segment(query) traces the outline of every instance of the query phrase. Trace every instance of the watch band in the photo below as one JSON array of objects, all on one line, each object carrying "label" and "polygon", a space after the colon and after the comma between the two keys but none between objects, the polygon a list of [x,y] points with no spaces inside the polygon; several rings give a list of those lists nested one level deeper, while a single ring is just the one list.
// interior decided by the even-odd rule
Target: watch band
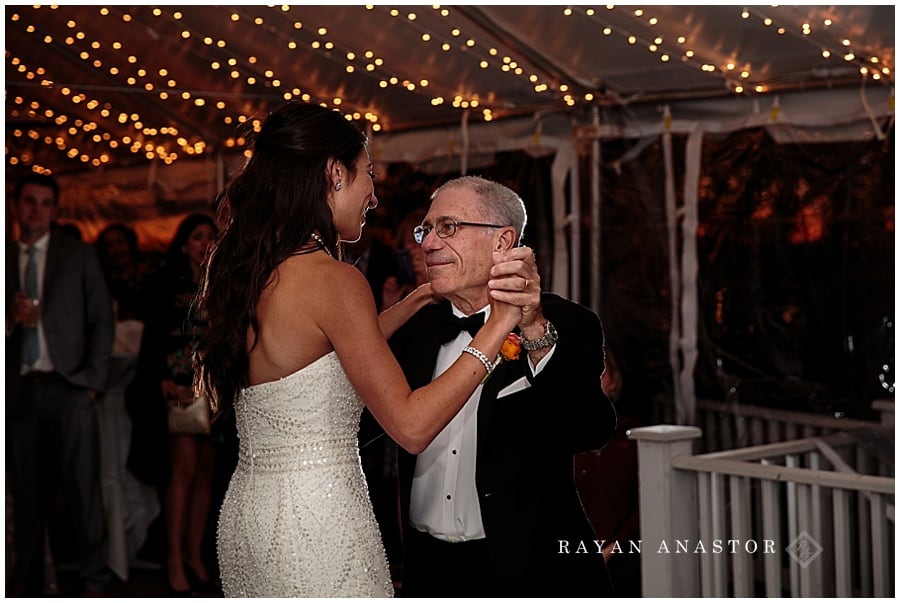
[{"label": "watch band", "polygon": [[530,340],[523,338],[522,345],[523,348],[528,351],[534,351],[549,347],[555,344],[558,340],[558,334],[555,328],[551,322],[547,319],[545,327],[545,333],[541,338],[534,340]]}]

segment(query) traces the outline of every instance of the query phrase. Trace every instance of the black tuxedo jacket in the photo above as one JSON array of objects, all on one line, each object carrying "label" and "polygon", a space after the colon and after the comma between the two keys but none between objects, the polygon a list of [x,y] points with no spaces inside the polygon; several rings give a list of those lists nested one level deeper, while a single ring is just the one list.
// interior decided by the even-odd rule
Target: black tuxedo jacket
[{"label": "black tuxedo jacket", "polygon": [[[501,594],[533,596],[601,596],[610,593],[609,579],[602,557],[593,545],[594,534],[587,519],[575,487],[573,454],[602,448],[611,436],[616,424],[615,411],[599,385],[604,366],[604,337],[600,319],[591,310],[554,294],[544,293],[542,297],[543,313],[556,327],[560,338],[550,361],[536,377],[532,377],[524,349],[519,360],[501,363],[486,382],[479,404],[476,469],[476,484],[485,532]],[[429,326],[440,312],[450,312],[449,302],[425,307],[391,338],[390,343],[413,389],[431,382],[440,343]],[[402,517],[405,529],[409,529],[408,512],[415,457],[401,450],[399,464]],[[527,377],[531,387],[499,398],[498,392],[521,377]],[[590,553],[574,554],[579,540],[584,542]],[[566,541],[570,553],[565,553],[560,541]]]}]

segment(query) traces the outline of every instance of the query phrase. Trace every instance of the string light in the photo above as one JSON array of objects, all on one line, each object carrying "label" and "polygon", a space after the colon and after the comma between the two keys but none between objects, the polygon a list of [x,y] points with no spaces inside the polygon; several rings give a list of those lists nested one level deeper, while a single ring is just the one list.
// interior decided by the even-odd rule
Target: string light
[{"label": "string light", "polygon": [[[256,56],[240,57],[227,43],[238,29],[251,27],[279,40],[289,51],[315,52],[337,64],[348,78],[371,78],[379,86],[422,97],[433,106],[476,107],[486,122],[504,114],[503,99],[480,98],[476,91],[464,94],[444,82],[416,76],[407,65],[388,65],[370,49],[345,47],[321,24],[300,22],[287,5],[264,7],[230,7],[221,12],[220,21],[191,18],[192,7],[102,7],[91,9],[94,18],[64,18],[66,6],[10,7],[6,24],[44,44],[53,45],[118,82],[104,88],[54,81],[56,65],[28,65],[7,51],[8,73],[19,72],[19,80],[54,91],[56,97],[45,105],[15,104],[17,115],[37,119],[54,128],[68,128],[89,112],[97,119],[81,121],[80,129],[91,124],[89,143],[103,146],[107,162],[116,155],[110,149],[139,147],[139,153],[152,153],[155,158],[210,152],[226,142],[207,139],[210,134],[199,125],[185,137],[173,129],[129,116],[121,123],[112,93],[143,94],[162,104],[167,115],[180,115],[185,105],[225,124],[243,123],[265,99],[302,99],[341,108],[352,119],[366,119],[380,132],[384,122],[372,107],[361,107],[333,91],[305,91],[291,86],[294,82]],[[749,89],[761,94],[777,83],[757,81],[750,64],[739,57],[700,55],[689,45],[687,32],[672,32],[652,7],[642,8],[608,6],[589,8],[560,7],[563,18],[584,18],[598,24],[598,32],[652,52],[663,63],[686,63],[727,83],[737,95]],[[480,36],[448,22],[453,7],[437,6],[415,12],[366,4],[364,11],[382,11],[408,27],[416,28],[419,42],[472,59],[474,68],[520,79],[536,94],[552,94],[567,107],[606,101],[605,95],[586,93],[583,86],[549,79],[519,57],[503,56]],[[871,56],[830,18],[791,24],[781,21],[776,8],[744,7],[735,14],[750,26],[770,28],[773,34],[794,37],[814,46],[824,61],[857,63],[860,75],[875,80],[892,78],[892,70],[880,57]],[[193,90],[169,75],[180,72],[172,67],[184,57],[200,58],[217,81],[239,82],[251,88],[247,93]],[[171,53],[170,64],[134,51],[134,42],[166,27],[175,27],[179,52]],[[56,11],[59,24],[54,30],[29,17],[39,11]],[[75,149],[73,160],[88,163],[101,160],[97,150]],[[634,22],[633,32],[603,19],[614,12]],[[23,138],[38,144],[66,137],[51,133],[33,137],[24,132]],[[128,128],[133,140],[115,139],[120,123]],[[99,26],[104,30],[94,36],[88,28]],[[642,33],[650,30],[666,32],[665,36]],[[22,165],[27,149],[15,158]],[[7,147],[8,161],[14,157]],[[62,149],[68,158],[71,149]]]}]

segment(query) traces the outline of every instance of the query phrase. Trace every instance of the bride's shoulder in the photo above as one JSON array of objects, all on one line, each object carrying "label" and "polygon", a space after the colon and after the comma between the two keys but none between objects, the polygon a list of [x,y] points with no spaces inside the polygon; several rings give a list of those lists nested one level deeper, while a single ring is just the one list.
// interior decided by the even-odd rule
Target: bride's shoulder
[{"label": "bride's shoulder", "polygon": [[273,276],[273,289],[284,295],[332,299],[339,304],[341,299],[355,298],[359,295],[367,293],[371,296],[371,290],[363,273],[357,268],[347,263],[336,260],[323,253],[314,253],[307,256],[292,256],[285,260],[278,268]]}]

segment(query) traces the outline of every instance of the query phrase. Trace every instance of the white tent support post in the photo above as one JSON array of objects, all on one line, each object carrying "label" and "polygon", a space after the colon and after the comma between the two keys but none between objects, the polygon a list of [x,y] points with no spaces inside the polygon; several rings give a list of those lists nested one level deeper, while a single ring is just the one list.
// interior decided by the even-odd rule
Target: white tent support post
[{"label": "white tent support post", "polygon": [[[698,192],[703,135],[698,123],[689,134],[686,147],[685,180],[683,193],[684,201],[682,208],[677,207],[675,194],[671,131],[671,114],[667,106],[664,111],[665,128],[662,135],[665,171],[665,197],[671,290],[671,325],[669,341],[669,354],[673,377],[674,399],[676,422],[682,425],[692,425],[696,416],[696,397],[694,383],[694,370],[698,356],[697,339],[698,317],[698,264],[696,235],[699,221],[698,212]],[[680,218],[681,222],[680,257],[679,252],[678,223]]]},{"label": "white tent support post", "polygon": [[461,121],[461,133],[462,147],[460,159],[460,172],[464,177],[468,172],[468,160],[470,143],[468,122],[469,118],[469,110],[467,109],[463,111]]},{"label": "white tent support post", "polygon": [[696,398],[694,384],[694,371],[698,356],[698,274],[697,233],[699,223],[698,192],[702,153],[703,131],[699,129],[689,134],[686,147],[686,156],[682,229],[681,282],[681,332],[680,342],[682,363],[681,374],[677,377],[681,380],[680,390],[682,398],[676,409],[676,417],[679,424],[694,425],[696,417]]},{"label": "white tent support post", "polygon": [[563,296],[569,296],[570,289],[569,270],[569,251],[567,243],[566,229],[569,218],[567,210],[565,188],[566,176],[572,172],[572,166],[575,161],[576,155],[573,139],[559,144],[551,169],[553,232],[553,262],[550,291]]},{"label": "white tent support post", "polygon": [[[590,239],[590,307],[599,315],[601,314],[602,294],[602,225],[601,221],[602,215],[601,181],[602,149],[600,139],[595,137],[592,141],[591,152],[591,204]],[[592,120],[595,126],[599,126],[599,109],[594,106]]]},{"label": "white tent support post", "polygon": [[570,190],[569,201],[570,213],[568,219],[570,234],[570,280],[569,297],[579,303],[583,302],[581,288],[581,264],[582,260],[581,231],[581,205],[580,182],[577,152],[577,146],[574,139],[574,134],[577,128],[574,121],[572,125],[573,140],[572,144],[573,154],[570,170],[569,186]]},{"label": "white tent support post", "polygon": [[673,377],[674,401],[677,417],[682,406],[681,378],[680,380],[681,365],[679,351],[682,330],[679,306],[680,301],[681,279],[679,270],[678,255],[677,223],[678,219],[675,195],[672,152],[671,115],[668,105],[664,111],[664,117],[665,127],[662,132],[661,136],[664,159],[665,179],[665,203],[667,232],[671,311],[671,320],[669,340],[669,358]]}]

